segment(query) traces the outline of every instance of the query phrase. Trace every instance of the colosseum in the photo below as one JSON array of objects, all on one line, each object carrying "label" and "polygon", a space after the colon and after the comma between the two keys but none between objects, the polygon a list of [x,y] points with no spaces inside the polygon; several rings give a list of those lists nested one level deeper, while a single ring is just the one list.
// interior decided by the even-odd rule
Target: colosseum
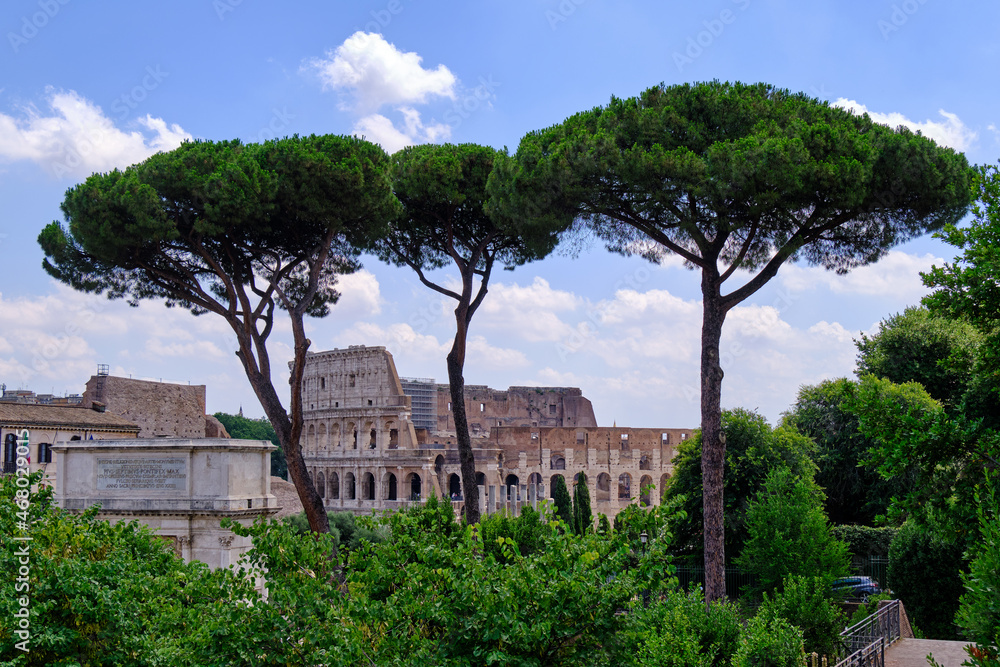
[{"label": "colosseum", "polygon": [[[431,379],[400,379],[391,354],[384,347],[352,346],[307,355],[303,387],[304,423],[302,447],[307,466],[329,510],[361,513],[404,507],[434,494],[451,499],[457,512],[463,507],[459,460],[448,385],[435,384]],[[518,513],[521,507],[547,497],[557,476],[585,473],[594,513],[612,517],[630,503],[655,505],[671,472],[675,445],[691,436],[691,429],[598,427],[591,404],[578,388],[548,387],[511,387],[505,391],[467,384],[465,398],[479,484],[481,510],[486,513],[504,510]]]}]

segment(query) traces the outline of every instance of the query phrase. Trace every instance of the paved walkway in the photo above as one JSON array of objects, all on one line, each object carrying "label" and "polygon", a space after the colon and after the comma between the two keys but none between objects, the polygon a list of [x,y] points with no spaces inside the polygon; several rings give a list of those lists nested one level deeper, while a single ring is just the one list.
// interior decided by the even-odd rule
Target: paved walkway
[{"label": "paved walkway", "polygon": [[907,638],[899,640],[887,649],[885,657],[885,667],[925,667],[929,665],[926,656],[930,653],[942,667],[960,667],[969,656],[964,649],[966,642],[954,641],[945,641]]}]

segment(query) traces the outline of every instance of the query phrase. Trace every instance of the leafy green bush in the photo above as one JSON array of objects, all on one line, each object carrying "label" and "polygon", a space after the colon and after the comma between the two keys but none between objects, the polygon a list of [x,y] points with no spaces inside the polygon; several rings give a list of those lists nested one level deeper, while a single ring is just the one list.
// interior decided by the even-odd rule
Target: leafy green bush
[{"label": "leafy green bush", "polygon": [[776,618],[784,619],[801,630],[806,653],[815,652],[822,655],[831,655],[835,653],[839,640],[839,634],[845,626],[845,616],[838,606],[832,602],[832,593],[829,579],[824,577],[804,577],[792,575],[784,580],[781,592],[770,597],[765,594],[758,615],[771,619]]},{"label": "leafy green bush", "polygon": [[744,550],[734,562],[746,572],[756,576],[755,592],[772,591],[780,587],[787,575],[835,578],[847,574],[848,556],[846,545],[832,538],[823,507],[822,491],[808,478],[798,478],[788,468],[777,468],[768,475],[760,492],[751,503],[747,511],[748,539]]},{"label": "leafy green bush", "polygon": [[972,665],[984,667],[1000,667],[1000,577],[1000,515],[997,511],[997,499],[991,481],[987,478],[987,490],[976,494],[981,532],[979,543],[968,573],[962,576],[967,591],[961,597],[957,621],[967,639],[976,642],[975,651],[970,651]]},{"label": "leafy green bush", "polygon": [[[547,524],[542,524],[539,513],[526,506],[519,517],[513,518],[505,513],[492,514],[482,518],[478,526],[479,534],[486,552],[495,558],[498,562],[506,564],[514,558],[535,554],[542,548],[544,533],[549,529]],[[510,547],[507,538],[513,541],[514,551]]]},{"label": "leafy green bush", "polygon": [[848,626],[852,626],[864,620],[868,617],[877,612],[880,601],[895,599],[891,592],[883,592],[869,597],[866,601],[860,604],[854,612],[847,624]]},{"label": "leafy green bush", "polygon": [[928,527],[909,521],[901,529],[890,547],[887,574],[888,585],[902,601],[911,620],[924,632],[926,637],[936,639],[958,639],[957,628],[954,621],[963,589],[961,573],[965,566],[962,548]]},{"label": "leafy green bush", "polygon": [[573,503],[574,531],[581,535],[592,530],[593,524],[593,519],[589,491],[587,485],[587,479],[584,472],[579,472],[574,486]]},{"label": "leafy green bush", "polygon": [[750,619],[740,632],[739,643],[732,659],[732,667],[801,667],[805,655],[801,631],[782,618],[770,618],[758,615]]},{"label": "leafy green bush", "polygon": [[846,543],[850,552],[856,556],[862,557],[867,556],[888,556],[889,548],[893,540],[899,531],[898,527],[887,526],[883,527],[874,527],[855,525],[836,525],[831,528],[831,533],[834,538]]},{"label": "leafy green bush", "polygon": [[647,606],[636,604],[629,609],[625,627],[616,635],[615,650],[608,664],[624,667],[645,665],[718,666],[727,665],[736,649],[740,633],[740,616],[737,607],[731,603],[713,604],[707,609],[699,589],[689,594],[672,590]]},{"label": "leafy green bush", "polygon": [[552,484],[552,488],[551,492],[557,514],[559,518],[565,523],[569,530],[572,530],[574,525],[574,514],[572,501],[563,476],[558,474]]}]

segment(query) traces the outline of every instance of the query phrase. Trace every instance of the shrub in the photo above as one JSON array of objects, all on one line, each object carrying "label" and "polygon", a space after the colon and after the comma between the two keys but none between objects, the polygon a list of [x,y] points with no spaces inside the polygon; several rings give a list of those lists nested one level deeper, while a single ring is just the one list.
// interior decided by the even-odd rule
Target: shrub
[{"label": "shrub", "polygon": [[961,574],[964,565],[962,548],[929,528],[911,521],[904,524],[890,547],[887,574],[888,585],[902,601],[910,618],[930,639],[957,639],[957,629],[954,621],[963,589]]},{"label": "shrub", "polygon": [[593,526],[593,519],[589,491],[587,485],[587,480],[584,472],[580,472],[577,476],[577,480],[574,487],[573,502],[574,530],[579,534],[583,534],[591,530]]},{"label": "shrub", "polygon": [[839,642],[839,634],[845,626],[845,618],[843,612],[832,601],[832,593],[829,580],[823,577],[804,577],[791,575],[783,581],[783,590],[772,597],[766,596],[757,614],[769,618],[782,618],[801,630],[806,653],[815,652],[822,655],[831,655],[835,653]]},{"label": "shrub", "polygon": [[739,643],[732,659],[732,667],[801,667],[805,655],[801,631],[782,618],[769,618],[759,615],[750,619],[740,632]]},{"label": "shrub", "polygon": [[737,607],[731,603],[716,603],[707,608],[699,589],[689,594],[674,590],[655,600],[647,607],[637,603],[629,610],[625,626],[616,638],[616,649],[609,663],[617,666],[648,665],[687,665],[711,667],[728,665],[737,647],[740,633],[740,615]]},{"label": "shrub", "polygon": [[552,485],[552,496],[556,510],[559,519],[566,523],[569,530],[572,530],[574,525],[574,517],[572,501],[566,486],[565,480],[562,475],[557,475]]},{"label": "shrub", "polygon": [[850,552],[858,557],[873,556],[879,556],[884,557],[888,555],[890,545],[899,531],[899,527],[874,527],[855,525],[836,525],[831,528],[831,533],[835,539],[845,542]]},{"label": "shrub", "polygon": [[735,563],[749,574],[756,576],[755,590],[760,592],[773,591],[781,585],[784,578],[791,574],[813,577],[818,576],[838,577],[847,574],[849,560],[846,545],[832,538],[823,507],[822,492],[811,479],[797,478],[788,468],[777,468],[769,474],[760,492],[751,503],[747,512],[748,539],[745,547]]},{"label": "shrub", "polygon": [[974,651],[970,650],[972,665],[984,667],[1000,667],[1000,566],[1000,516],[997,512],[997,501],[993,487],[989,484],[986,498],[981,498],[982,493],[978,492],[976,496],[981,533],[980,540],[968,573],[962,576],[967,590],[961,597],[957,621],[967,638],[977,643]]}]

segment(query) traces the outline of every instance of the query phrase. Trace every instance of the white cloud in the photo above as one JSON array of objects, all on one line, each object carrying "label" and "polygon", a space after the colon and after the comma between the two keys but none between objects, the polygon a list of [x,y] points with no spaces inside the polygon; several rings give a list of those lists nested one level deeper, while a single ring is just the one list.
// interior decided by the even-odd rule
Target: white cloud
[{"label": "white cloud", "polygon": [[857,268],[845,275],[840,275],[822,268],[793,265],[782,266],[777,278],[786,289],[797,292],[813,290],[823,285],[836,294],[851,294],[894,299],[904,303],[914,303],[930,291],[922,283],[919,273],[928,271],[933,264],[942,265],[944,260],[931,254],[915,255],[893,249],[875,264]]},{"label": "white cloud", "polygon": [[336,289],[341,293],[341,297],[333,308],[330,316],[342,319],[369,317],[380,313],[382,301],[379,282],[375,275],[367,270],[363,269],[351,274],[338,276],[337,280]]},{"label": "white cloud", "polygon": [[418,112],[412,108],[404,107],[397,110],[403,114],[404,125],[402,129],[397,128],[389,118],[380,114],[373,114],[360,119],[355,125],[353,131],[354,135],[380,145],[390,155],[408,146],[424,143],[433,143],[449,140],[451,133],[451,127],[445,124],[436,123],[429,125],[424,125]]},{"label": "white cloud", "polygon": [[432,97],[455,99],[456,76],[442,63],[434,69],[426,69],[421,66],[422,59],[416,52],[402,52],[378,34],[358,31],[352,35],[334,50],[327,53],[326,58],[312,59],[307,65],[317,71],[324,86],[340,91],[349,91],[355,99],[355,104],[344,104],[345,108],[353,107],[365,115],[385,105],[403,105],[426,102]]},{"label": "white cloud", "polygon": [[162,119],[149,116],[136,120],[147,132],[134,131],[128,132],[118,129],[99,107],[74,91],[58,92],[48,89],[48,102],[53,115],[44,116],[33,106],[24,108],[20,119],[0,113],[0,160],[11,161],[29,160],[37,163],[54,176],[84,177],[94,172],[102,172],[125,167],[143,160],[156,152],[171,150],[193,137],[176,124],[169,125]]},{"label": "white cloud", "polygon": [[860,115],[866,113],[876,122],[895,128],[902,125],[913,131],[920,131],[923,135],[932,139],[939,144],[961,151],[968,150],[977,137],[976,133],[965,125],[956,114],[940,109],[939,113],[944,120],[936,121],[928,119],[922,122],[913,121],[898,112],[882,113],[870,111],[866,106],[856,101],[845,98],[839,98],[832,104]]},{"label": "white cloud", "polygon": [[531,285],[496,283],[490,286],[488,295],[474,317],[473,327],[480,327],[502,334],[507,337],[533,342],[556,341],[570,334],[572,327],[560,319],[558,312],[573,312],[584,300],[570,292],[554,289],[542,277],[535,277]]}]

